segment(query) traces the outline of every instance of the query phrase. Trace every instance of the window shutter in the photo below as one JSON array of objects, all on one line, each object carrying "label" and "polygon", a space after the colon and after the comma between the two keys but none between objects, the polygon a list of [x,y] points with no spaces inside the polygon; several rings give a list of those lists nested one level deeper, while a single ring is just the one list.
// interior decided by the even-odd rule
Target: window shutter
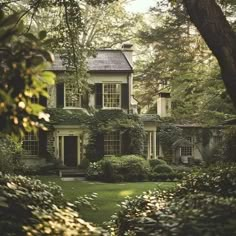
[{"label": "window shutter", "polygon": [[121,107],[124,109],[129,109],[129,93],[128,84],[122,84],[121,91]]},{"label": "window shutter", "polygon": [[45,107],[47,107],[47,98],[44,96],[40,95],[39,100],[39,104]]},{"label": "window shutter", "polygon": [[102,83],[98,83],[96,84],[95,85],[95,108],[102,108],[103,99],[102,88]]},{"label": "window shutter", "polygon": [[84,108],[88,108],[89,98],[89,94],[90,93],[86,92],[82,94],[81,97],[81,107]]},{"label": "window shutter", "polygon": [[57,100],[56,98],[57,104],[57,108],[63,108],[64,106],[64,83],[60,83],[56,85],[56,92]]},{"label": "window shutter", "polygon": [[101,158],[104,156],[104,135],[102,134],[97,134],[96,139],[96,157],[100,159]]},{"label": "window shutter", "polygon": [[39,130],[38,134],[39,142],[39,155],[45,157],[46,157],[47,151],[47,133],[45,131]]},{"label": "window shutter", "polygon": [[130,138],[129,133],[130,132],[126,131],[121,135],[121,154],[123,155],[130,154]]}]

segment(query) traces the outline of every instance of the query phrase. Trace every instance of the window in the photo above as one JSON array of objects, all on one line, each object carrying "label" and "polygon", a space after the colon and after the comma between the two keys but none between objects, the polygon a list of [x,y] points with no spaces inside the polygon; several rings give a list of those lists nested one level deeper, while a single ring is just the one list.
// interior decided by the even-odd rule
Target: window
[{"label": "window", "polygon": [[73,83],[66,83],[65,86],[65,107],[73,107],[71,108],[81,107],[81,99],[78,86],[77,86]]},{"label": "window", "polygon": [[107,83],[103,84],[103,107],[106,108],[117,108],[121,107],[121,84],[111,83]]},{"label": "window", "polygon": [[215,145],[223,144],[222,143],[223,140],[222,136],[213,136],[213,141]]},{"label": "window", "polygon": [[107,155],[113,155],[120,154],[120,133],[118,132],[111,132],[109,133],[104,135],[104,154]]},{"label": "window", "polygon": [[191,143],[190,145],[182,146],[180,149],[180,156],[192,156],[193,154],[193,138],[191,137],[185,137],[185,139]]},{"label": "window", "polygon": [[23,148],[25,152],[26,155],[38,155],[39,153],[39,144],[38,137],[33,133],[32,132],[25,134],[25,136],[23,142]]}]

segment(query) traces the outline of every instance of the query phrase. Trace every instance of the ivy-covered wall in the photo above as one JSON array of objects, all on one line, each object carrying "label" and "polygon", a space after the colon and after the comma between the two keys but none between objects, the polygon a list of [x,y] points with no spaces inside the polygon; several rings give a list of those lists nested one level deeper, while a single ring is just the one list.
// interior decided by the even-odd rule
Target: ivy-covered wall
[{"label": "ivy-covered wall", "polygon": [[121,134],[121,154],[131,154],[144,155],[144,147],[145,133],[143,123],[138,115],[132,114],[128,114],[120,110],[90,110],[89,113],[82,110],[72,110],[53,108],[55,109],[48,109],[48,113],[52,116],[50,118],[51,122],[48,126],[49,129],[53,129],[54,125],[77,125],[88,133],[89,138],[86,147],[86,157],[92,161],[96,161],[102,158],[104,154],[104,150],[103,135],[108,132],[115,131],[119,131]]},{"label": "ivy-covered wall", "polygon": [[103,145],[103,135],[108,132],[116,131],[120,131],[122,138],[121,151],[123,152],[120,154],[131,154],[144,155],[144,145],[145,133],[144,129],[143,124],[138,115],[130,114],[125,113],[120,110],[101,110],[96,112],[95,112],[93,117],[93,121],[90,126],[90,135],[89,142],[86,148],[86,155],[88,159],[92,161],[96,161],[102,158],[104,154]]}]

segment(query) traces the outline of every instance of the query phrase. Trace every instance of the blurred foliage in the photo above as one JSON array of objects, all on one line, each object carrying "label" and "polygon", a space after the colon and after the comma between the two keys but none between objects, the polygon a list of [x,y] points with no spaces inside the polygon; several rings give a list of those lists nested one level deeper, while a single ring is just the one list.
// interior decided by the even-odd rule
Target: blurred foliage
[{"label": "blurred foliage", "polygon": [[40,180],[36,180],[21,176],[9,176],[0,174],[0,234],[6,236],[20,236],[33,235],[37,236],[50,235],[54,235],[61,236],[66,235],[70,236],[75,235],[104,235],[101,230],[84,221],[80,218],[77,210],[80,206],[85,204],[90,207],[90,200],[96,196],[94,195],[91,197],[87,196],[78,198],[75,204],[67,203],[65,199],[61,188],[53,183],[46,184],[42,184]]},{"label": "blurred foliage", "polygon": [[0,136],[0,142],[1,146],[0,153],[0,172],[5,173],[22,173],[24,170],[25,169],[21,159],[22,150],[22,146],[20,142],[16,140],[12,137],[3,135],[4,136]]},{"label": "blurred foliage", "polygon": [[52,55],[47,51],[43,49],[43,45],[46,41],[46,33],[41,31],[37,37],[29,33],[23,34],[24,26],[22,22],[18,23],[20,19],[17,13],[9,16],[5,16],[3,10],[0,13],[0,55],[1,59],[0,70],[1,79],[0,84],[0,132],[11,133],[23,135],[23,131],[29,131],[34,130],[39,127],[42,128],[44,127],[41,121],[43,119],[47,120],[47,116],[43,111],[44,107],[32,101],[32,98],[48,97],[46,90],[47,86],[54,84],[54,74],[45,70],[48,68],[48,63],[53,61]]},{"label": "blurred foliage", "polygon": [[235,197],[236,165],[223,165],[219,166],[214,166],[206,169],[198,170],[194,173],[188,175],[182,183],[174,191],[162,192],[156,190],[143,193],[143,194],[132,199],[130,198],[121,203],[121,210],[115,215],[110,223],[110,231],[116,235],[154,235],[161,236],[165,235],[172,236],[191,235],[198,236],[217,235],[221,236],[228,235],[234,235],[236,232],[236,201]]}]

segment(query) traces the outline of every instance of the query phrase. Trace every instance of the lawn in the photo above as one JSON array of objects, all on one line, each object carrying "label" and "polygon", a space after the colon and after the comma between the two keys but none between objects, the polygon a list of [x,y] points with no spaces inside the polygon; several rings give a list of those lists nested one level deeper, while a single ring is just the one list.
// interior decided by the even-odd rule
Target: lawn
[{"label": "lawn", "polygon": [[168,190],[166,189],[174,188],[176,184],[171,182],[162,182],[158,183],[154,182],[125,183],[106,183],[74,180],[70,181],[63,181],[58,177],[43,176],[37,177],[45,183],[49,181],[54,182],[62,187],[65,196],[67,200],[73,202],[77,196],[81,196],[86,194],[97,193],[98,195],[94,202],[98,209],[94,211],[90,209],[81,209],[81,216],[86,220],[97,224],[101,224],[105,221],[109,220],[111,215],[113,215],[119,208],[118,204],[124,200],[128,196],[134,196],[140,194],[147,190],[154,189]]}]

